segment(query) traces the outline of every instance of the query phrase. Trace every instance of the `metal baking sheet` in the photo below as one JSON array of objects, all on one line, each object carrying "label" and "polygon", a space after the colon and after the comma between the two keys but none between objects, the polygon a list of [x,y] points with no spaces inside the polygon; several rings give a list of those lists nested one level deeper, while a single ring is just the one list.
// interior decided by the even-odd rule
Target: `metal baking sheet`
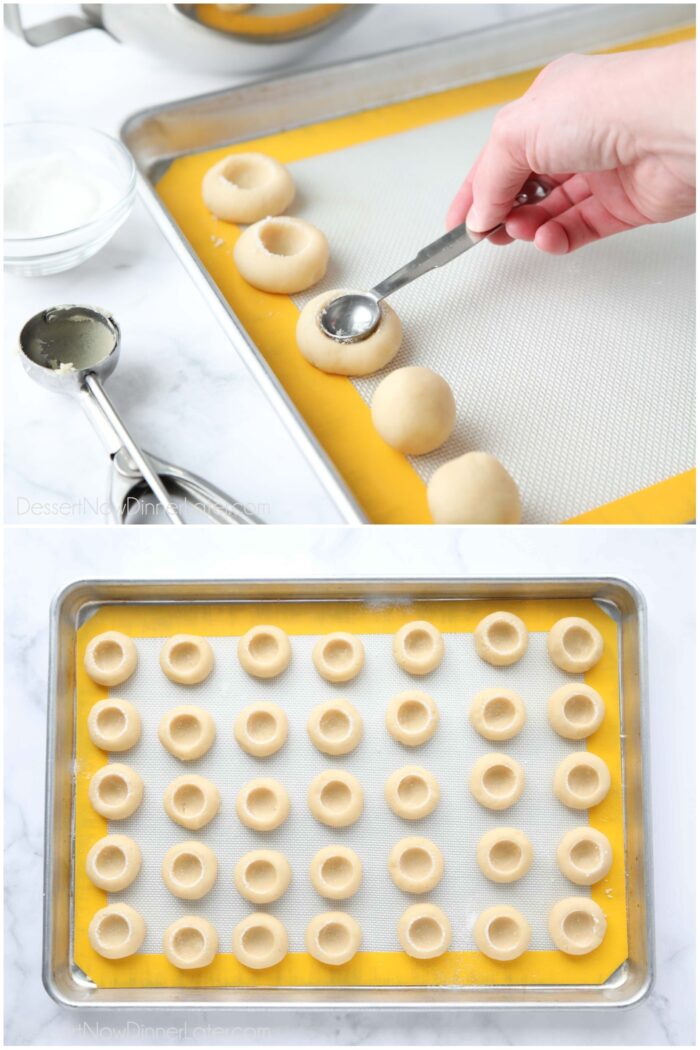
[{"label": "metal baking sheet", "polygon": [[[612,579],[510,580],[472,580],[216,582],[78,582],[58,595],[53,605],[48,739],[44,977],[47,990],[62,1004],[88,1006],[152,1004],[270,1006],[304,1005],[334,1007],[352,1004],[427,1008],[430,1004],[460,1006],[624,1006],[641,998],[650,986],[652,974],[651,897],[644,798],[646,789],[644,726],[645,720],[644,601],[629,583]],[[488,599],[501,601],[521,599],[589,598],[601,604],[618,625],[622,737],[629,956],[626,962],[601,986],[527,986],[348,988],[204,988],[98,989],[74,963],[71,943],[75,694],[75,645],[78,628],[96,611],[106,605],[230,603],[338,602],[408,604],[422,600]]]}]

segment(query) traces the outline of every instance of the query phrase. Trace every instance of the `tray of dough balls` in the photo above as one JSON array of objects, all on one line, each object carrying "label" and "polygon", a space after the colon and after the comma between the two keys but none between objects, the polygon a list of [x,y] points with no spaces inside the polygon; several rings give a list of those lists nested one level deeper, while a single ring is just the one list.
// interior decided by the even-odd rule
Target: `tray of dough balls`
[{"label": "tray of dough balls", "polygon": [[[187,250],[212,306],[219,310],[237,348],[269,392],[273,383],[286,397],[277,407],[292,424],[306,424],[302,446],[327,457],[314,463],[322,480],[351,494],[359,513],[378,523],[440,523],[692,520],[694,503],[693,384],[694,353],[693,288],[694,220],[638,229],[563,258],[552,258],[521,242],[504,251],[487,242],[389,297],[376,332],[357,343],[338,343],[324,333],[318,320],[324,304],[344,290],[372,288],[442,234],[448,203],[482,147],[499,106],[523,94],[536,75],[544,39],[533,42],[522,27],[501,27],[476,40],[455,39],[339,67],[174,104],[132,118],[123,135],[154,187],[154,203],[180,254]],[[683,31],[658,37],[657,44],[681,39]],[[645,405],[641,428],[635,406]]]},{"label": "tray of dough balls", "polygon": [[594,600],[542,601],[294,602],[132,607],[106,604],[79,629],[77,639],[74,925],[74,962],[98,988],[405,987],[604,985],[628,958],[617,624]]}]

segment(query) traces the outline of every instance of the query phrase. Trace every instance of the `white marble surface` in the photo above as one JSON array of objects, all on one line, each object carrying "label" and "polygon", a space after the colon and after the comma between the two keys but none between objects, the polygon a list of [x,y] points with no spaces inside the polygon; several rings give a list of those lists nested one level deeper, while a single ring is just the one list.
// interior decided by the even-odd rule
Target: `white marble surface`
[{"label": "white marble surface", "polygon": [[[693,774],[696,764],[694,679],[694,529],[480,529],[431,531],[420,529],[310,529],[300,528],[239,530],[234,548],[227,530],[174,530],[6,529],[5,751],[6,771],[5,848],[6,920],[5,924],[6,1042],[12,1044],[216,1044],[455,1045],[688,1045],[694,1041],[695,869]],[[648,605],[653,824],[658,980],[649,1000],[628,1012],[449,1013],[310,1013],[297,1010],[287,1013],[132,1011],[127,1013],[71,1011],[57,1007],[43,989],[40,979],[43,807],[48,608],[51,597],[70,580],[94,577],[156,577],[407,576],[607,574],[630,578],[643,591]]]}]

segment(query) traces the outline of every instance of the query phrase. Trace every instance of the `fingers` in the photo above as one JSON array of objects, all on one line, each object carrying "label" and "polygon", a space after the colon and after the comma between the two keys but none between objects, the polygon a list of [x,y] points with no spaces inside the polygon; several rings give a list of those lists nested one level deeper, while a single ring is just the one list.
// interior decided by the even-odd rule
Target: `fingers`
[{"label": "fingers", "polygon": [[446,218],[446,226],[448,231],[456,227],[465,223],[467,214],[471,206],[473,197],[470,175],[466,177],[459,189],[448,210]]},{"label": "fingers", "polygon": [[466,218],[467,226],[475,232],[483,232],[503,222],[511,210],[515,197],[532,171],[525,155],[525,146],[518,129],[518,122],[510,120],[507,107],[498,114],[488,141],[472,173],[472,203]]},{"label": "fingers", "polygon": [[604,238],[633,228],[631,224],[624,222],[611,213],[600,200],[591,196],[562,213],[558,217],[547,221],[537,229],[534,238],[534,243],[537,248],[548,253],[560,255],[569,253],[589,244]]}]

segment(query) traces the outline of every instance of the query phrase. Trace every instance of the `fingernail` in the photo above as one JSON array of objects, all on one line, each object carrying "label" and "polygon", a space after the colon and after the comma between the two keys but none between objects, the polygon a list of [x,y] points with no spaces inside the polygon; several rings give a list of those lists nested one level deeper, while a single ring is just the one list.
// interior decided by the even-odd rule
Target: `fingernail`
[{"label": "fingernail", "polygon": [[481,225],[479,212],[476,206],[472,206],[469,211],[467,216],[466,223],[467,228],[475,232],[481,232],[486,228]]}]

